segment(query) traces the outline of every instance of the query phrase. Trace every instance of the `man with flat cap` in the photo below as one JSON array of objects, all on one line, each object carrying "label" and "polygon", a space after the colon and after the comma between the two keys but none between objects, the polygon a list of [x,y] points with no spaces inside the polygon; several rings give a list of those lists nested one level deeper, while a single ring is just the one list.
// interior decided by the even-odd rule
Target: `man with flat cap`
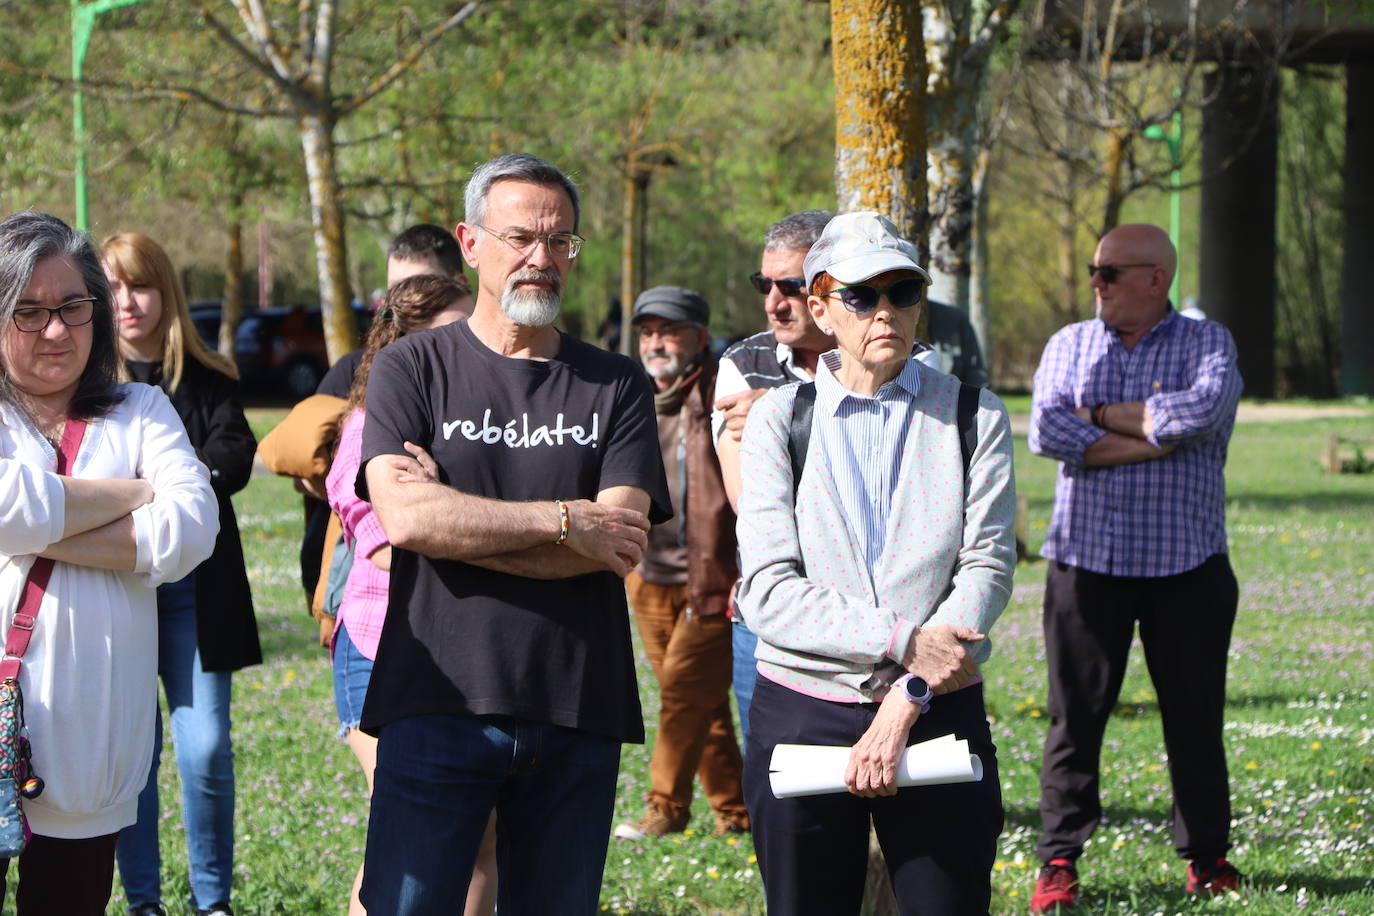
[{"label": "man with flat cap", "polygon": [[714,836],[745,832],[750,828],[741,788],[742,757],[734,733],[728,695],[731,679],[731,623],[725,613],[732,584],[737,577],[735,517],[726,496],[712,442],[711,415],[718,364],[709,347],[709,305],[697,292],[674,285],[648,289],[637,298],[632,316],[642,364],[653,385],[660,443],[674,514],[672,521],[652,526],[642,560],[625,582],[647,653],[661,688],[660,720],[650,765],[650,785],[644,817],[635,825],[623,824],[614,831],[618,837],[635,840],[684,831],[689,822],[693,775],[698,773],[715,816]]}]

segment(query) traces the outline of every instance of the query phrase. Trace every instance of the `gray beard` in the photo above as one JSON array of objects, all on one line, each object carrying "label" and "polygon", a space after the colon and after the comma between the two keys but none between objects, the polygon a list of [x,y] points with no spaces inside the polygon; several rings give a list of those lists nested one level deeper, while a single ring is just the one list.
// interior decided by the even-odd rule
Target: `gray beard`
[{"label": "gray beard", "polygon": [[561,306],[561,293],[553,291],[533,290],[518,290],[509,288],[504,291],[500,301],[502,313],[510,320],[522,326],[541,327],[551,325],[557,319]]},{"label": "gray beard", "polygon": [[[684,365],[680,357],[668,357],[669,361],[666,365],[651,367],[644,361],[645,372],[652,378],[658,380],[677,378],[683,374]],[[657,356],[667,357],[665,353],[654,352],[648,355],[652,357]]]}]

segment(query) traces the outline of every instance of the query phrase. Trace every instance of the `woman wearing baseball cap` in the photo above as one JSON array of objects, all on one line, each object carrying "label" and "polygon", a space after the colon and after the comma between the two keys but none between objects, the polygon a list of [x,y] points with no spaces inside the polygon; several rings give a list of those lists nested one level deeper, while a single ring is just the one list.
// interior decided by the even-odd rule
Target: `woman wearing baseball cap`
[{"label": "woman wearing baseball cap", "polygon": [[[836,343],[820,360],[813,391],[797,385],[772,390],[752,409],[741,446],[742,494],[738,527],[743,581],[738,598],[758,637],[758,673],[746,759],[745,793],[770,912],[797,914],[857,913],[863,895],[870,821],[876,829],[901,911],[964,916],[988,913],[991,871],[1003,818],[995,753],[985,713],[979,664],[991,653],[987,632],[1007,604],[1014,564],[1012,443],[1006,409],[991,392],[969,390],[960,431],[960,382],[912,358],[917,320],[929,277],[891,222],[876,213],[858,211],[833,218],[803,263],[811,315]],[[773,747],[781,742],[852,747],[845,778],[850,794],[775,799],[767,779]],[[897,763],[907,745],[950,734],[967,741],[984,768],[980,782],[897,789]],[[813,398],[809,425],[802,418]]]}]

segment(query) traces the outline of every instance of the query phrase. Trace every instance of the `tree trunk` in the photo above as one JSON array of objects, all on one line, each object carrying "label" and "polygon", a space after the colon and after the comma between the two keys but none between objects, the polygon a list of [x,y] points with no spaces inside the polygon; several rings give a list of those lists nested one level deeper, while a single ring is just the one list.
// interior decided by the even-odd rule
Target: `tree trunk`
[{"label": "tree trunk", "polygon": [[235,194],[228,211],[236,216],[226,225],[226,237],[225,274],[218,342],[218,351],[233,362],[235,355],[235,338],[243,308],[242,283],[243,264],[242,241],[242,222],[237,216],[242,210],[242,194]]},{"label": "tree trunk", "polygon": [[301,117],[299,127],[306,168],[319,287],[328,356],[331,364],[357,347],[357,327],[351,309],[351,293],[347,268],[344,214],[340,206],[335,159],[332,118],[326,115],[308,114]]},{"label": "tree trunk", "polygon": [[953,15],[956,11],[953,3],[932,3],[924,9],[924,40],[928,67],[927,92],[928,147],[927,170],[929,225],[929,269],[933,280],[929,298],[966,310],[969,306],[969,291],[974,208],[973,173],[978,153],[977,106],[985,70],[982,62],[968,64],[963,60],[970,41],[966,31],[972,18],[967,8],[961,22]]},{"label": "tree trunk", "polygon": [[988,230],[989,209],[988,182],[991,154],[987,147],[978,151],[973,178],[974,215],[970,253],[968,314],[978,340],[991,381],[993,374],[994,359],[987,310]]},{"label": "tree trunk", "polygon": [[1099,237],[1114,229],[1119,224],[1121,210],[1125,195],[1121,173],[1130,140],[1119,127],[1107,128],[1106,151],[1104,166],[1104,182],[1106,193],[1103,214],[1103,220],[1099,233]]},{"label": "tree trunk", "polygon": [[626,172],[623,183],[622,240],[621,313],[620,317],[621,329],[619,345],[619,353],[632,356],[632,331],[631,318],[634,299],[638,292],[638,279],[635,272],[638,261],[635,250],[636,241],[635,222],[638,186],[634,174],[637,167],[634,156],[632,152],[626,156]]},{"label": "tree trunk", "polygon": [[[911,0],[831,0],[833,53],[836,92],[836,182],[839,211],[874,210],[889,217],[903,234],[924,251],[926,224],[926,66],[920,4]],[[926,339],[926,317],[923,309],[916,334]]]}]

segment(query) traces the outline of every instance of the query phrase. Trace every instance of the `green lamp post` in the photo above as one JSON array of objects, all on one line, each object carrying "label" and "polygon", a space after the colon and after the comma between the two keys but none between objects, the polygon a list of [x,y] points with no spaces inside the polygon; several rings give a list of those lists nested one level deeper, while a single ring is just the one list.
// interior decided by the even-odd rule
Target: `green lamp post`
[{"label": "green lamp post", "polygon": [[1170,175],[1170,236],[1180,254],[1171,287],[1170,296],[1175,308],[1181,307],[1180,296],[1181,258],[1181,157],[1182,113],[1181,108],[1172,113],[1169,130],[1158,124],[1147,126],[1143,135],[1146,139],[1165,142],[1169,150],[1171,166]]},{"label": "green lamp post", "polygon": [[144,0],[71,0],[72,12],[72,78],[74,83],[73,96],[73,125],[76,156],[75,177],[75,217],[78,230],[88,230],[87,144],[84,114],[84,98],[81,85],[84,74],[84,62],[97,17],[105,12],[137,4]]}]

